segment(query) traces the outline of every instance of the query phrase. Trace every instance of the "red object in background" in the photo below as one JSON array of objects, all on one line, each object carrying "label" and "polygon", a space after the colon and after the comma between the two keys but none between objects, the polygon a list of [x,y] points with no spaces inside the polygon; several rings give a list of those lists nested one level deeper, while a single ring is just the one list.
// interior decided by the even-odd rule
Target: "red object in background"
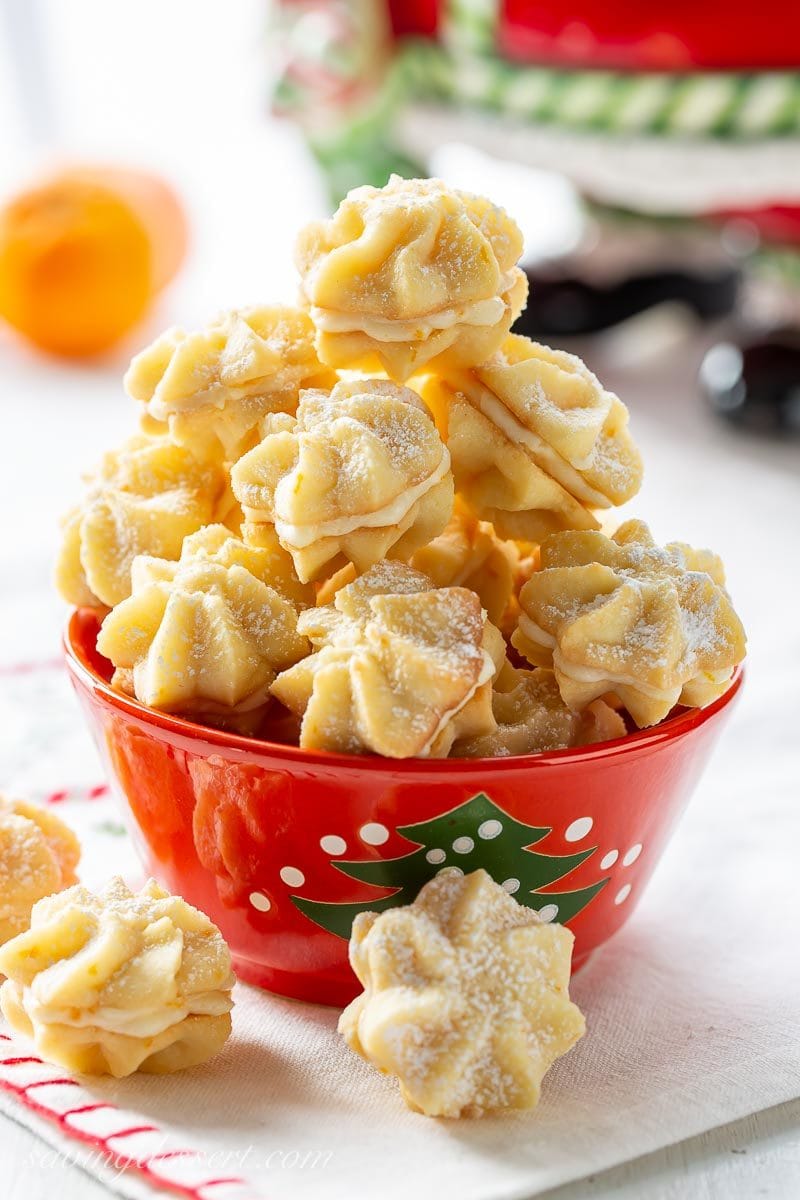
[{"label": "red object in background", "polygon": [[651,4],[636,0],[502,0],[497,47],[503,56],[519,61],[632,70],[748,69],[795,68],[800,64],[800,6],[780,0],[765,0],[755,11],[747,5],[734,6],[727,0],[672,0],[668,3]]},{"label": "red object in background", "polygon": [[743,220],[751,223],[766,242],[785,246],[800,247],[800,206],[774,204],[756,209],[730,209],[713,211],[710,215],[714,220],[723,222],[731,220]]},{"label": "red object in background", "polygon": [[389,13],[393,32],[397,37],[410,35],[425,36],[434,36],[437,32],[440,7],[444,0],[388,0]]},{"label": "red object in background", "polygon": [[[619,929],[630,916],[702,772],[741,685],[741,672],[726,695],[704,710],[685,710],[657,727],[602,745],[518,758],[481,760],[391,760],[316,752],[234,736],[149,709],[113,691],[108,684],[111,666],[96,653],[97,614],[81,609],[72,616],[65,641],[69,672],[89,725],[126,815],[144,865],[157,879],[211,916],[228,941],[239,977],[289,997],[335,1005],[347,1003],[360,989],[347,961],[347,939],[329,932],[300,911],[292,897],[325,902],[327,908],[359,902],[368,908],[383,889],[345,874],[336,864],[396,860],[416,849],[397,828],[447,816],[482,792],[511,820],[550,830],[533,848],[547,857],[592,852],[570,872],[536,894],[543,902],[559,888],[566,903],[572,891],[606,882],[568,923],[575,934],[575,966]],[[451,835],[473,847],[491,846],[504,881],[520,868],[520,854],[503,864],[499,831],[479,826],[470,839],[454,820]],[[437,848],[426,861],[441,864],[445,852]]]}]

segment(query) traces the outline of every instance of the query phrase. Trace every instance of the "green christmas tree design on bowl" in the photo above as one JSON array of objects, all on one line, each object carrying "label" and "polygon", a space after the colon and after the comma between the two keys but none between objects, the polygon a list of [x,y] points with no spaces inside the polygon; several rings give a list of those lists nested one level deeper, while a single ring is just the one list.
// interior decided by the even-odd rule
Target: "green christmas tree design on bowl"
[{"label": "green christmas tree design on bowl", "polygon": [[576,916],[609,881],[608,877],[584,888],[543,892],[538,890],[557,883],[597,852],[595,847],[564,856],[537,852],[534,846],[552,831],[546,827],[535,827],[519,822],[497,807],[485,793],[479,793],[461,806],[424,822],[396,828],[399,835],[417,844],[417,848],[397,858],[336,862],[336,869],[351,878],[392,892],[364,902],[327,902],[292,896],[295,906],[318,925],[341,938],[349,938],[354,916],[363,911],[379,911],[412,902],[424,884],[441,871],[455,870],[465,874],[482,867],[520,903],[537,911],[543,919],[566,923]]},{"label": "green christmas tree design on bowl", "polygon": [[87,609],[74,613],[66,637],[67,667],[146,871],[210,915],[229,942],[239,977],[287,996],[336,1005],[348,1002],[359,990],[347,958],[347,941],[354,914],[410,902],[424,883],[443,868],[469,871],[482,866],[522,904],[569,926],[575,935],[574,965],[579,965],[629,919],[696,783],[741,686],[741,672],[727,693],[706,709],[678,712],[660,725],[613,742],[545,754],[484,760],[391,760],[305,751],[213,730],[147,708],[109,688],[110,666],[96,652],[97,616]]}]

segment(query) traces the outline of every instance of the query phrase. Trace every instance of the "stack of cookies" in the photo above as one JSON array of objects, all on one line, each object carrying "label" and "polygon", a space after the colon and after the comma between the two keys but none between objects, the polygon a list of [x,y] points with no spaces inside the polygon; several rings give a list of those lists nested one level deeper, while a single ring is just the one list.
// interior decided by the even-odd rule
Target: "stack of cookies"
[{"label": "stack of cookies", "polygon": [[201,331],[170,330],[133,360],[124,383],[140,409],[140,429],[91,476],[84,501],[67,516],[57,579],[67,601],[99,609],[104,619],[97,647],[114,665],[113,685],[147,705],[269,740],[294,741],[303,748],[404,757],[525,755],[614,738],[663,720],[676,705],[705,706],[724,692],[745,652],[745,635],[726,591],[720,559],[677,542],[659,548],[642,522],[628,520],[610,537],[600,531],[610,509],[628,502],[641,487],[642,465],[624,406],[578,358],[509,333],[527,298],[519,228],[489,200],[450,189],[440,181],[392,179],[384,189],[355,189],[329,220],[313,223],[299,235],[300,304],[227,312]]}]

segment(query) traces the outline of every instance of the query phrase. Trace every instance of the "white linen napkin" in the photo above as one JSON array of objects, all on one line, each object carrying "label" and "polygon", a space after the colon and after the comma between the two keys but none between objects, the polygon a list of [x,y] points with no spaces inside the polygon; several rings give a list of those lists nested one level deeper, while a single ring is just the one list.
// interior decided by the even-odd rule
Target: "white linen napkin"
[{"label": "white linen napkin", "polygon": [[[323,1195],[329,1200],[380,1194],[384,1200],[437,1195],[447,1187],[464,1200],[505,1200],[527,1197],[800,1095],[800,947],[796,858],[800,837],[800,792],[795,751],[783,706],[800,712],[800,690],[790,652],[774,662],[769,685],[755,668],[722,745],[640,906],[625,930],[576,976],[572,992],[587,1017],[588,1035],[546,1078],[542,1103],[535,1113],[457,1122],[434,1121],[406,1111],[391,1080],[381,1077],[345,1048],[335,1031],[335,1011],[280,999],[237,985],[233,1040],[215,1061],[182,1075],[90,1081],[91,1096],[118,1106],[142,1124],[154,1125],[169,1147],[196,1147],[211,1176],[222,1162],[227,1176],[243,1176],[258,1195],[296,1200]],[[0,676],[1,722],[17,717],[10,790],[54,802],[83,838],[86,882],[99,883],[113,869],[140,874],[110,798],[99,792],[99,768],[61,670],[47,668]],[[149,1185],[129,1171],[111,1174],[109,1186],[138,1200]],[[13,1093],[0,1092],[0,1108],[28,1124],[33,1116]],[[60,1146],[72,1135],[33,1114],[38,1133]],[[110,1179],[100,1159],[88,1167]],[[765,618],[759,632],[765,636],[773,624]],[[24,1041],[15,1038],[15,1051],[26,1053]]]}]

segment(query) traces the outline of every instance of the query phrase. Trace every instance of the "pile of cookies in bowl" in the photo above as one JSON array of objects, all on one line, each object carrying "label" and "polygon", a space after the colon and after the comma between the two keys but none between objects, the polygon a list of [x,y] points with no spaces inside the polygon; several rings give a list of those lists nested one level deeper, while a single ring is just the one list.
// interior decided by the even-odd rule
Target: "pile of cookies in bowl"
[{"label": "pile of cookies in bowl", "polygon": [[[432,1116],[455,1116],[535,1104],[547,1067],[583,1034],[583,1019],[568,995],[574,924],[583,956],[619,928],[630,881],[606,889],[616,869],[651,871],[711,742],[689,710],[715,712],[737,686],[746,642],[717,555],[677,541],[661,546],[638,518],[610,527],[609,513],[637,495],[643,468],[624,405],[579,359],[510,332],[527,299],[520,229],[501,208],[438,181],[393,179],[384,187],[353,190],[332,217],[303,229],[297,243],[299,303],[229,311],[196,332],[172,328],[133,359],[124,384],[138,411],[138,429],[89,476],[84,497],[66,518],[56,581],[93,643],[72,652],[73,676],[149,850],[148,868],[206,915],[151,883],[138,897],[116,882],[103,898],[74,887],[40,903],[0,954],[5,1015],[57,1059],[81,1070],[168,1070],[200,1061],[228,1036],[231,980],[225,935],[239,975],[297,998],[349,1003],[339,1027],[352,1048],[398,1079],[409,1106]],[[88,1011],[69,1010],[25,964],[26,947],[46,944],[49,970],[104,936],[103,992],[76,973]],[[149,960],[172,963],[157,1012],[145,977]],[[202,994],[189,996],[180,946],[201,956]],[[372,912],[360,891],[351,904],[344,875],[383,890]],[[187,1026],[163,1024],[168,1006]],[[567,855],[591,831],[595,845]],[[641,856],[644,827],[653,851]],[[362,861],[341,858],[357,845]]]},{"label": "pile of cookies in bowl", "polygon": [[744,653],[744,633],[726,592],[720,559],[679,542],[659,547],[642,521],[628,521],[608,537],[598,517],[636,495],[643,471],[624,405],[576,358],[508,332],[526,301],[521,235],[513,220],[487,200],[451,190],[437,180],[393,180],[383,189],[354,190],[331,219],[306,227],[297,243],[302,306],[231,311],[195,333],[172,329],[134,358],[124,384],[139,407],[140,431],[105,458],[67,522],[57,580],[69,603],[106,610],[97,647],[115,666],[114,686],[150,707],[299,747],[397,758],[528,754],[624,736],[627,722],[642,728],[660,721],[677,705],[703,706],[723,693]]}]

